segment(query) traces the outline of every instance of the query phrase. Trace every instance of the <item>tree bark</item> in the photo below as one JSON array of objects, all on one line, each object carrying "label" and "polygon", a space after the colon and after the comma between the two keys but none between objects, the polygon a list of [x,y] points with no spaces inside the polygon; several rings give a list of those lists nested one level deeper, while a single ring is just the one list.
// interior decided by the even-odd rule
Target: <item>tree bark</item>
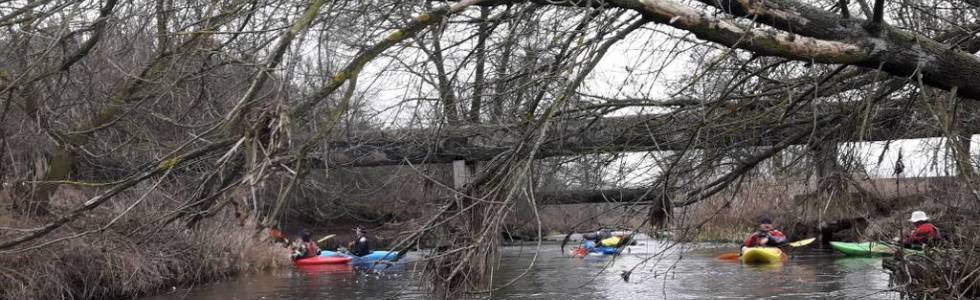
[{"label": "tree bark", "polygon": [[[686,113],[567,120],[556,123],[536,157],[540,158],[598,153],[684,150],[690,136],[697,133],[711,138],[693,148],[724,149],[734,147],[770,146],[783,140],[798,128],[811,125],[809,120],[788,120],[784,123],[772,124],[767,123],[741,124],[739,130],[731,130],[732,124],[738,124],[739,115],[720,116],[696,132],[694,126],[700,122],[699,112],[693,111]],[[328,151],[315,158],[314,166],[321,168],[328,166],[357,167],[406,164],[447,163],[458,160],[488,161],[512,150],[520,139],[522,130],[520,125],[505,125],[483,124],[445,128],[438,130],[414,129],[367,131],[350,134],[347,140],[335,140],[327,144]],[[930,124],[924,124],[908,111],[881,110],[873,113],[868,123],[869,132],[862,135],[852,132],[836,133],[837,141],[876,141],[943,136],[943,132]],[[980,120],[975,118],[961,122],[963,132],[980,133]]]},{"label": "tree bark", "polygon": [[476,53],[476,61],[473,91],[473,96],[468,116],[469,123],[480,123],[480,117],[485,87],[486,44],[486,42],[492,32],[487,20],[490,13],[490,7],[481,7],[480,19],[481,23],[478,29],[477,43],[474,50]]}]

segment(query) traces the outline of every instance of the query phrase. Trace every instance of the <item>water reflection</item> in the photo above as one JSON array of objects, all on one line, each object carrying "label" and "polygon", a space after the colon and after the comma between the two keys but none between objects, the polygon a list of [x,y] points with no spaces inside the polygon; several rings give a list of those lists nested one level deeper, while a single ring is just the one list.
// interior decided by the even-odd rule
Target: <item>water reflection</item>
[{"label": "water reflection", "polygon": [[[888,276],[882,271],[880,258],[844,258],[827,251],[798,251],[785,263],[778,265],[746,265],[718,260],[717,255],[729,249],[711,245],[686,244],[670,249],[655,241],[648,241],[643,245],[630,247],[630,252],[615,258],[591,256],[584,258],[572,258],[564,255],[556,245],[545,246],[538,252],[533,246],[504,248],[502,263],[494,272],[494,285],[499,288],[489,295],[479,295],[474,298],[507,299],[752,299],[762,298],[785,299],[898,299],[895,293],[875,293],[888,289]],[[383,298],[404,299],[427,299],[420,291],[414,264],[397,264],[392,269],[368,265],[342,266],[323,266],[316,268],[290,269],[235,279],[230,281],[154,297],[148,299],[371,299]],[[620,274],[630,270],[629,281],[624,281]],[[531,267],[535,252],[539,256]],[[524,276],[516,280],[529,267]]]},{"label": "water reflection", "polygon": [[344,274],[345,273],[350,273],[354,272],[353,266],[349,264],[329,264],[325,265],[321,265],[299,266],[295,269],[299,272],[302,273],[311,278],[338,273]]}]

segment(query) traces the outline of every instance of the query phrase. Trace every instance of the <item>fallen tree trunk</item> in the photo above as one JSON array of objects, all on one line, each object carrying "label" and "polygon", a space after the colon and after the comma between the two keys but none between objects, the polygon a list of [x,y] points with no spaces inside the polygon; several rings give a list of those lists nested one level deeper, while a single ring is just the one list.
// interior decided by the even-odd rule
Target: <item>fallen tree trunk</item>
[{"label": "fallen tree trunk", "polygon": [[[812,125],[807,119],[765,122],[747,121],[736,112],[708,120],[697,112],[565,120],[555,124],[555,128],[536,155],[537,158],[602,153],[682,150],[686,148],[707,149],[725,149],[770,146],[787,138],[799,128]],[[331,141],[318,157],[312,158],[311,165],[317,168],[331,167],[361,167],[391,165],[447,163],[458,160],[477,161],[489,161],[512,150],[520,140],[521,126],[485,124],[448,128],[387,130],[358,132],[344,139]],[[941,130],[930,124],[928,116],[904,110],[872,111],[863,132],[840,132],[834,136],[834,141],[880,141],[944,136]],[[962,130],[968,132],[980,132],[980,122],[975,118],[962,121]],[[692,134],[702,138],[692,140]]]},{"label": "fallen tree trunk", "polygon": [[540,192],[536,197],[538,202],[545,205],[549,205],[601,203],[635,203],[649,205],[656,205],[657,200],[661,199],[655,191],[643,188],[627,188],[625,189],[587,190],[574,190],[556,191]]}]

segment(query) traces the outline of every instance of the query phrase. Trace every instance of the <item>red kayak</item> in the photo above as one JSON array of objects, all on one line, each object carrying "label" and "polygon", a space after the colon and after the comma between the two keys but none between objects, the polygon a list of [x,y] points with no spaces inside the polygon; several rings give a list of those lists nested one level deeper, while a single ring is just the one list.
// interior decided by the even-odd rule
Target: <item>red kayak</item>
[{"label": "red kayak", "polygon": [[331,256],[327,257],[323,256],[315,256],[315,257],[299,259],[293,262],[298,266],[318,265],[333,264],[346,264],[351,262],[352,258],[343,256]]}]

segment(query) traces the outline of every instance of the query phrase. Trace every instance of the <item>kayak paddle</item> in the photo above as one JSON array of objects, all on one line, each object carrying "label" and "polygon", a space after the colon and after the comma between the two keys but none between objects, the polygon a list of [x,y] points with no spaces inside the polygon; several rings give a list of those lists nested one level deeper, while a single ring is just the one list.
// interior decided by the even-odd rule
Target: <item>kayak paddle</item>
[{"label": "kayak paddle", "polygon": [[330,234],[318,240],[317,239],[317,243],[321,243],[326,240],[332,238],[336,236],[335,234]]},{"label": "kayak paddle", "polygon": [[801,240],[794,242],[788,244],[788,246],[793,247],[799,247],[808,245],[814,241],[815,241],[815,238],[809,238],[807,239]]},{"label": "kayak paddle", "polygon": [[733,253],[724,253],[720,255],[719,255],[718,259],[723,260],[737,260],[739,257],[739,253],[735,252],[731,252]]},{"label": "kayak paddle", "polygon": [[[800,247],[808,245],[816,240],[814,238],[804,239],[786,244],[786,246],[793,247]],[[723,260],[736,260],[740,257],[738,252],[732,252],[730,253],[724,253],[718,256],[718,259]]]}]

